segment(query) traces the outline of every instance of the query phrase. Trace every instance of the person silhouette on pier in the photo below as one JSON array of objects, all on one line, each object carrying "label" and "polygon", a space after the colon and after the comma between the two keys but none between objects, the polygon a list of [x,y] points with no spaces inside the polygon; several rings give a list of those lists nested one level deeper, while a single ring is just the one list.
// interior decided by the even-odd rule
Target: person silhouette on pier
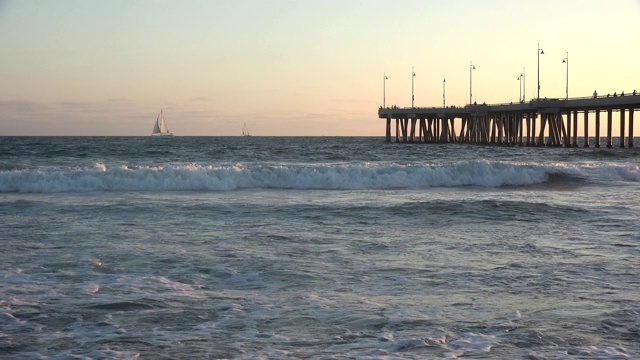
[{"label": "person silhouette on pier", "polygon": [[593,97],[596,98],[597,98],[598,95],[596,90],[594,90]]}]

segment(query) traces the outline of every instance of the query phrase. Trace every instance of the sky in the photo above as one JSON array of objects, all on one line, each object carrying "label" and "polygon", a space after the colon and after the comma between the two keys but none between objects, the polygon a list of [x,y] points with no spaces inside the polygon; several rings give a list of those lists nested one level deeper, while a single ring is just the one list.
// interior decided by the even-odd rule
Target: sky
[{"label": "sky", "polygon": [[[589,96],[596,90],[600,94],[640,91],[639,36],[640,0],[480,0],[200,0],[180,1],[158,0],[0,0],[0,136],[12,135],[149,136],[158,113],[163,109],[170,130],[178,136],[239,136],[244,122],[255,136],[385,136],[385,121],[376,117],[379,105],[411,106],[412,80],[416,106],[442,106],[444,78],[446,105],[463,106],[469,102],[470,79],[474,101],[490,103],[518,102],[523,86],[526,99],[535,98],[539,63],[540,97],[564,98],[568,69],[570,97]],[[517,79],[524,70],[524,84]],[[538,46],[545,52],[538,56]]]}]

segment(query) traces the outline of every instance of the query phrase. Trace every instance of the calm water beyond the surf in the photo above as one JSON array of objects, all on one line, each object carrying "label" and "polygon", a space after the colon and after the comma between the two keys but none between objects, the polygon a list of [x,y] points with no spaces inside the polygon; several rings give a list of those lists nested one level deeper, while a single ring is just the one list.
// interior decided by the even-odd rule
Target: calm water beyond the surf
[{"label": "calm water beyond the surf", "polygon": [[629,359],[640,358],[640,149],[585,149],[388,144],[381,138],[305,138],[177,137],[172,139],[79,137],[0,137],[0,359],[217,359],[379,359]]}]

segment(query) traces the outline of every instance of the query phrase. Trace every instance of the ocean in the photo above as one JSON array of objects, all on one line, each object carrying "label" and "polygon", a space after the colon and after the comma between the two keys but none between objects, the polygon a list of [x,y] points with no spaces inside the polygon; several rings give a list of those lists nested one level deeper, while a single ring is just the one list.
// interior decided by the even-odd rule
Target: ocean
[{"label": "ocean", "polygon": [[483,146],[456,144],[387,144],[382,137],[178,137],[167,139],[144,137],[0,137],[0,359],[17,359],[629,359],[640,358],[640,152],[637,148],[555,148]]}]

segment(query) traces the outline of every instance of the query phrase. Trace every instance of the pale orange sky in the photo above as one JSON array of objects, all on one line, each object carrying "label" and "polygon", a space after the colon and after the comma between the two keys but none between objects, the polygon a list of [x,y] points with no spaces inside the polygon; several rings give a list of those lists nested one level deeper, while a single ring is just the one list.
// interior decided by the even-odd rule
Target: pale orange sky
[{"label": "pale orange sky", "polygon": [[411,106],[411,67],[415,70],[415,106],[442,106],[442,80],[445,76],[447,105],[465,106],[469,98],[469,64],[473,60],[473,99],[478,102],[495,103],[517,101],[519,94],[518,76],[525,67],[526,98],[534,98],[537,79],[537,44],[546,52],[540,58],[541,97],[565,97],[566,65],[561,62],[569,52],[569,96],[578,96],[640,90],[640,70],[636,65],[639,51],[635,43],[640,3],[632,0],[608,1],[592,0],[540,1],[530,2],[507,0],[471,1],[239,0],[217,1],[63,1],[25,0],[0,2],[0,135],[149,135],[159,110],[163,108],[170,130],[177,135],[238,135],[245,121],[254,135],[384,135],[384,121],[377,119],[377,108],[383,102],[383,74],[387,73],[386,105]]}]

